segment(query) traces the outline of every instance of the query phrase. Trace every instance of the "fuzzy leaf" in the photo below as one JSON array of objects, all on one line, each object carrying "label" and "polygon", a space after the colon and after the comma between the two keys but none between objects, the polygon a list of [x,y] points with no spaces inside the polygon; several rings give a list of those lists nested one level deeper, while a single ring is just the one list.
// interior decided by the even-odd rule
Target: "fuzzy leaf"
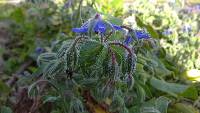
[{"label": "fuzzy leaf", "polygon": [[160,98],[156,99],[156,108],[162,113],[167,113],[168,105],[170,102],[170,100],[168,98],[164,97],[158,97]]},{"label": "fuzzy leaf", "polygon": [[80,51],[80,55],[79,62],[83,69],[84,66],[84,68],[88,67],[92,65],[96,62],[97,58],[97,57],[100,53],[102,51],[103,47],[100,43],[93,41],[89,41],[85,42],[85,43],[81,45]]},{"label": "fuzzy leaf", "polygon": [[147,24],[143,23],[139,17],[137,15],[136,19],[137,25],[142,28],[146,28],[146,29],[151,35],[151,37],[155,38],[159,38],[159,37],[158,33],[154,30],[152,26]]},{"label": "fuzzy leaf", "polygon": [[48,62],[56,59],[56,54],[54,53],[44,53],[40,55],[37,60],[37,63],[39,66],[43,64],[44,63],[48,63]]},{"label": "fuzzy leaf", "polygon": [[152,86],[158,90],[165,92],[174,96],[178,96],[175,94],[179,94],[184,92],[188,87],[187,85],[183,85],[174,83],[170,83],[160,80],[159,80],[154,77],[152,79],[151,77],[150,83]]}]

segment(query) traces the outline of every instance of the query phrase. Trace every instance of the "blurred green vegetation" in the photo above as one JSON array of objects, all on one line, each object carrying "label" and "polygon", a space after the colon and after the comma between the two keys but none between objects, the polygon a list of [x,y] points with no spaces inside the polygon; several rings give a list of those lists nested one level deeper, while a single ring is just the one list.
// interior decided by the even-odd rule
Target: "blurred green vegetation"
[{"label": "blurred green vegetation", "polygon": [[[153,40],[145,42],[138,51],[137,56],[136,74],[134,77],[135,81],[133,91],[126,93],[131,100],[126,103],[129,113],[199,113],[200,104],[199,100],[200,88],[199,89],[200,76],[199,72],[200,68],[200,34],[200,9],[198,5],[199,1],[197,0],[191,0],[186,3],[181,0],[170,1],[164,0],[161,2],[155,2],[147,0],[136,0],[129,2],[125,0],[60,0],[55,1],[47,0],[26,0],[26,2],[18,4],[0,4],[0,30],[4,29],[2,34],[0,31],[0,38],[6,38],[6,41],[0,42],[0,55],[3,60],[3,66],[0,78],[0,113],[12,113],[14,107],[13,103],[16,103],[17,98],[14,94],[18,92],[18,88],[24,87],[30,85],[36,81],[39,74],[41,74],[41,70],[36,65],[37,57],[42,53],[37,53],[37,48],[43,48],[45,52],[53,53],[58,51],[61,46],[63,41],[71,42],[69,41],[74,38],[75,34],[71,32],[71,28],[82,26],[80,25],[96,13],[100,13],[107,20],[118,25],[126,25],[131,28],[144,29],[149,32],[153,39]],[[51,113],[61,113],[64,109],[59,96],[51,96],[55,94],[55,90],[48,88],[46,94],[43,98],[44,103],[52,102],[55,109],[52,110]],[[7,83],[20,68],[25,63],[30,59],[34,62],[26,68],[26,71],[21,73],[14,87],[9,86]],[[113,38],[119,39],[120,34],[116,34]],[[95,113],[103,113],[104,111],[98,109]],[[47,107],[44,105],[43,109],[41,109],[41,113]],[[60,87],[64,88],[63,84],[55,87]],[[95,82],[91,83],[95,87]],[[98,98],[98,94],[94,94],[97,98]],[[115,50],[120,53],[120,50]]]}]

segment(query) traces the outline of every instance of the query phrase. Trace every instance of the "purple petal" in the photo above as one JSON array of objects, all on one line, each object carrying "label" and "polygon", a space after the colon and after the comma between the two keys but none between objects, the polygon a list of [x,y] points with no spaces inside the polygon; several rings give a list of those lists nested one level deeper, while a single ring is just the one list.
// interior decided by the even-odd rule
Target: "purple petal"
[{"label": "purple petal", "polygon": [[103,21],[99,20],[96,24],[94,28],[95,33],[96,32],[105,33],[106,31],[106,27]]},{"label": "purple petal", "polygon": [[151,38],[149,34],[144,32],[145,31],[140,30],[136,30],[135,34],[138,39],[146,39]]},{"label": "purple petal", "polygon": [[88,29],[89,28],[83,27],[81,28],[72,28],[72,31],[78,33],[87,33]]},{"label": "purple petal", "polygon": [[99,31],[102,33],[105,33],[106,32],[106,28],[104,27],[99,27]]},{"label": "purple petal", "polygon": [[35,51],[38,55],[39,54],[43,53],[45,51],[44,48],[38,47],[35,49]]},{"label": "purple petal", "polygon": [[124,44],[128,46],[129,44],[133,42],[133,40],[131,36],[126,36],[128,37],[124,40]]},{"label": "purple petal", "polygon": [[166,36],[173,34],[172,29],[167,29],[163,31],[165,32],[161,33]]},{"label": "purple petal", "polygon": [[118,26],[119,25],[112,24],[113,28],[116,30],[122,30],[122,27]]}]

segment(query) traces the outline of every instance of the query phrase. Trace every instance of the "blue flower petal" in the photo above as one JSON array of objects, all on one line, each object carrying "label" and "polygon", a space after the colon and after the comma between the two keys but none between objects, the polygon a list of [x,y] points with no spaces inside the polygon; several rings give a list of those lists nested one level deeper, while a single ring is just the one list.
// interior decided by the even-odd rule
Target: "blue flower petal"
[{"label": "blue flower petal", "polygon": [[[102,35],[106,33],[107,28],[105,27],[107,27],[105,22],[100,18],[96,18],[96,22],[92,25],[93,29],[92,28],[93,32],[98,33],[100,33]],[[73,28],[72,31],[78,33],[84,33],[88,32],[89,22],[88,21],[84,23],[83,23],[81,27],[79,28]],[[117,25],[113,24],[112,23],[112,27],[116,30],[123,30],[123,28]]]},{"label": "blue flower petal", "polygon": [[191,26],[190,25],[186,25],[184,26],[183,27],[183,32],[191,32],[192,30]]},{"label": "blue flower petal", "polygon": [[79,28],[72,28],[72,31],[78,33],[87,33],[88,29],[89,28],[83,27]]},{"label": "blue flower petal", "polygon": [[116,30],[122,30],[122,27],[121,27],[117,25],[112,24],[113,28]]},{"label": "blue flower petal", "polygon": [[135,34],[138,39],[146,39],[151,38],[149,34],[144,32],[145,31],[140,30],[136,30]]},{"label": "blue flower petal", "polygon": [[161,33],[166,36],[173,34],[172,29],[167,29],[163,31],[165,32]]},{"label": "blue flower petal", "polygon": [[126,36],[128,37],[124,40],[124,44],[128,46],[129,44],[133,42],[133,40],[131,36]]},{"label": "blue flower petal", "polygon": [[99,27],[99,31],[102,33],[105,33],[106,32],[106,28],[104,27]]},{"label": "blue flower petal", "polygon": [[38,47],[35,49],[35,51],[38,55],[39,54],[43,53],[45,51],[44,48]]},{"label": "blue flower petal", "polygon": [[94,27],[93,31],[94,30],[96,32],[105,33],[106,31],[106,27],[104,22],[100,20],[99,20]]}]

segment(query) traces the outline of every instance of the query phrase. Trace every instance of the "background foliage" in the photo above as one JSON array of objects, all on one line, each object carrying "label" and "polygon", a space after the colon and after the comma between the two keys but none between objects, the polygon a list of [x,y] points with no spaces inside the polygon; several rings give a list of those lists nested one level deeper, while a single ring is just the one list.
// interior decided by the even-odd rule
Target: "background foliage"
[{"label": "background foliage", "polygon": [[[48,0],[26,0],[26,2],[15,5],[5,4],[0,4],[0,57],[0,65],[1,69],[0,78],[0,109],[1,113],[26,113],[30,112],[35,113],[88,113],[92,108],[94,113],[112,113],[116,112],[123,113],[199,113],[200,103],[199,93],[200,53],[199,47],[200,43],[199,26],[200,9],[198,3],[194,1],[186,3],[180,0],[173,1],[135,0],[132,2],[128,2],[121,0],[106,0],[102,2],[101,0],[67,0],[58,0],[54,1]],[[70,31],[74,27],[79,27],[90,18],[97,13],[103,14],[103,19],[117,25],[124,25],[134,29],[143,29],[151,35],[152,39],[139,41],[136,45],[129,46],[136,49],[136,53],[137,58],[136,67],[131,83],[126,81],[125,74],[120,74],[120,79],[115,85],[105,84],[113,77],[103,76],[107,73],[104,69],[109,64],[109,60],[105,58],[106,53],[104,47],[100,44],[96,42],[97,36],[92,33],[92,39],[80,44],[75,48],[71,45],[74,41],[76,34]],[[112,47],[113,51],[117,54],[117,62],[123,64],[125,59],[124,50],[117,47]],[[110,41],[118,40],[123,43],[123,33],[117,32],[111,36]],[[63,75],[63,70],[76,69],[75,77],[70,78],[70,71]],[[88,98],[88,93],[82,95],[83,89],[90,89],[92,93]],[[62,61],[62,57],[70,62],[70,66],[66,62]],[[72,61],[77,61],[79,64],[73,64]],[[110,109],[102,109],[107,105]],[[114,70],[123,71],[115,68]],[[98,73],[101,73],[101,78]]]}]

